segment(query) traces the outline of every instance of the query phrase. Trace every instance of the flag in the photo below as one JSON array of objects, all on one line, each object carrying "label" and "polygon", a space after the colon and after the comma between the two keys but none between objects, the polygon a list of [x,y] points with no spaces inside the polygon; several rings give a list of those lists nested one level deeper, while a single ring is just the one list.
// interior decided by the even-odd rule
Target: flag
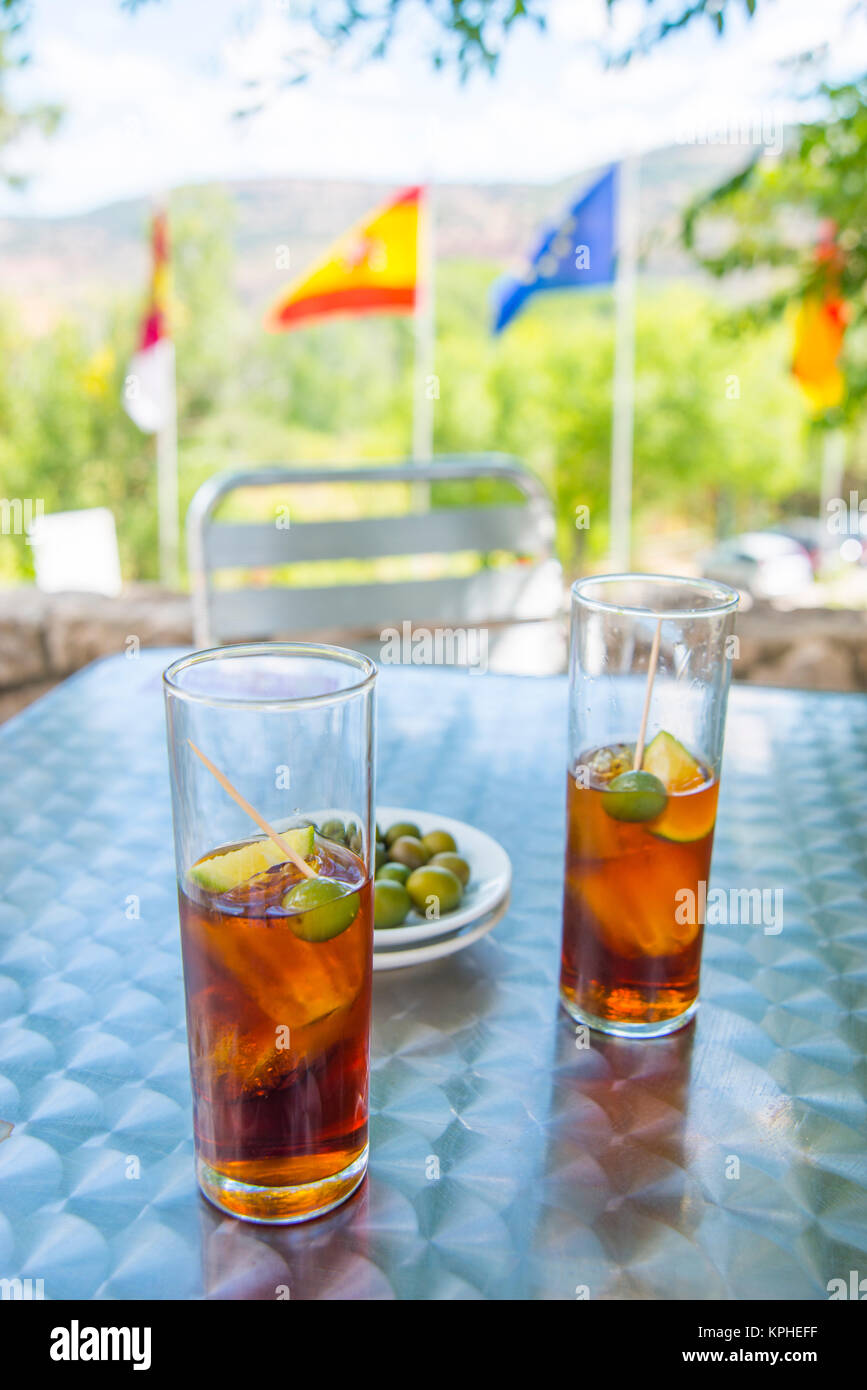
[{"label": "flag", "polygon": [[614,283],[616,267],[616,169],[613,165],[572,205],[559,223],[546,229],[521,274],[505,277],[495,284],[493,293],[494,333],[500,333],[521,309],[528,298],[542,290],[571,289]]},{"label": "flag", "polygon": [[138,349],[129,364],[124,385],[123,401],[126,412],[144,433],[155,433],[169,422],[173,410],[174,350],[168,326],[169,268],[169,250],[167,216],[163,210],[153,217],[151,236],[152,268],[147,309],[140,329]]},{"label": "flag", "polygon": [[848,309],[839,292],[839,277],[842,266],[842,253],[836,242],[836,228],[832,222],[823,225],[815,253],[816,264],[824,269],[824,287],[806,294],[794,317],[794,336],[792,372],[813,411],[818,414],[841,404],[845,393],[845,380],[839,363],[848,317]]},{"label": "flag", "polygon": [[795,319],[792,371],[803,393],[814,412],[819,413],[839,405],[843,401],[845,382],[838,361],[841,352],[846,323],[846,310],[844,302],[833,292],[824,296],[808,295],[799,306]]},{"label": "flag", "polygon": [[792,372],[813,411],[818,414],[841,404],[845,391],[845,380],[839,362],[848,315],[847,307],[835,290],[829,287],[824,294],[809,294],[804,298],[794,317],[794,340]]},{"label": "flag", "polygon": [[354,315],[373,313],[413,313],[416,304],[418,224],[421,189],[413,186],[378,208],[333,244],[317,264],[285,288],[265,316],[265,327],[272,332],[290,330],[302,323],[337,314]]}]

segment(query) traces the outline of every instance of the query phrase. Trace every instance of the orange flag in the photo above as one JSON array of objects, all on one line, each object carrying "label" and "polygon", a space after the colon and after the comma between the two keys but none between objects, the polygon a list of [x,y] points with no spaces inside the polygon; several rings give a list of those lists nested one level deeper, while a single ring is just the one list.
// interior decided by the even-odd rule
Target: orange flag
[{"label": "orange flag", "polygon": [[264,320],[266,329],[273,332],[290,330],[302,323],[337,314],[356,315],[371,313],[412,313],[416,303],[418,225],[421,188],[413,187],[405,190],[359,223],[330,247],[321,261],[286,288],[267,312]]},{"label": "orange flag", "polygon": [[829,225],[825,229],[816,252],[816,260],[828,266],[828,279],[824,292],[807,295],[799,307],[794,319],[794,345],[792,371],[814,412],[819,413],[841,404],[845,391],[845,379],[839,363],[848,316],[847,307],[836,286],[840,262],[840,252],[834,241],[834,228]]},{"label": "orange flag", "polygon": [[841,352],[846,323],[844,302],[832,294],[823,298],[808,296],[799,307],[795,321],[795,342],[792,371],[809,403],[817,413],[841,404],[844,394],[845,381],[838,360]]}]

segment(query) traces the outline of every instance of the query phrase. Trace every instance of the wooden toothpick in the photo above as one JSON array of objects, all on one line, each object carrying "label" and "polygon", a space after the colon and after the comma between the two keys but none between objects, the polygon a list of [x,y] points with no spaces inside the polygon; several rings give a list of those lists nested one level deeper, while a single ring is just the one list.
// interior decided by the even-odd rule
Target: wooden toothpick
[{"label": "wooden toothpick", "polygon": [[657,622],[650,654],[643,711],[635,751],[633,766],[633,771],[640,770],[643,762],[645,739],[653,685],[658,661],[661,633],[662,618]]},{"label": "wooden toothpick", "polygon": [[193,751],[213,775],[227,793],[251,818],[268,837],[304,875],[310,878],[318,877],[317,873],[306,862],[270,824],[255,809],[229,781],[226,777],[215,765],[189,738],[187,742]]}]

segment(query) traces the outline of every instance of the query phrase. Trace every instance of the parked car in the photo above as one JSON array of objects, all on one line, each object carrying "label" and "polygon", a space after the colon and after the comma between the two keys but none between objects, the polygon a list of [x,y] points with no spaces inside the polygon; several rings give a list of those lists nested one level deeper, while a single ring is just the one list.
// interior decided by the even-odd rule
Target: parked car
[{"label": "parked car", "polygon": [[747,533],[722,541],[700,558],[702,573],[707,578],[717,579],[758,598],[780,597],[797,593],[813,583],[814,571],[809,552],[801,542],[783,534],[767,531]]},{"label": "parked car", "polygon": [[863,519],[859,534],[842,535],[831,530],[829,526],[818,518],[797,517],[785,519],[772,528],[773,532],[786,536],[802,545],[809,554],[814,574],[824,569],[847,564],[867,563],[867,518]]}]

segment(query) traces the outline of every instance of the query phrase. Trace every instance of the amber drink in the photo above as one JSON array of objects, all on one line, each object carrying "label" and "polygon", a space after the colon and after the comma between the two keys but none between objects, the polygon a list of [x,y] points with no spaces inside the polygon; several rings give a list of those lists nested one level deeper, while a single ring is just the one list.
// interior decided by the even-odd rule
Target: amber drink
[{"label": "amber drink", "polygon": [[[363,1179],[367,1163],[372,924],[370,796],[373,668],[364,657],[334,649],[288,644],[264,644],[200,654],[175,664],[166,674],[181,929],[198,1183],[206,1196],[227,1212],[252,1221],[289,1223],[321,1214],[347,1198]],[[273,831],[270,835],[249,822],[251,809]],[[246,814],[223,783],[248,807]]]},{"label": "amber drink", "polygon": [[[371,973],[371,886],[363,862],[349,850],[316,837],[308,862],[343,891],[331,904],[299,911],[283,903],[303,879],[294,863],[278,863],[226,892],[209,891],[191,877],[179,892],[196,1144],[204,1176],[217,1185],[223,1205],[249,1217],[260,1207],[273,1219],[275,1190],[291,1189],[286,1215],[304,1214],[295,1189],[313,1189],[308,1199],[314,1206],[316,1184],[358,1164],[367,1148],[368,1055]],[[318,918],[333,911],[335,934],[316,939]],[[207,857],[206,865],[245,847],[230,846]]]},{"label": "amber drink", "polygon": [[737,596],[723,586],[651,576],[623,576],[582,581],[574,588],[570,690],[570,758],[566,786],[567,822],[560,987],[562,1005],[575,1021],[622,1036],[657,1036],[686,1024],[697,1006],[704,918],[719,790],[719,768],[730,657],[725,651]]}]

